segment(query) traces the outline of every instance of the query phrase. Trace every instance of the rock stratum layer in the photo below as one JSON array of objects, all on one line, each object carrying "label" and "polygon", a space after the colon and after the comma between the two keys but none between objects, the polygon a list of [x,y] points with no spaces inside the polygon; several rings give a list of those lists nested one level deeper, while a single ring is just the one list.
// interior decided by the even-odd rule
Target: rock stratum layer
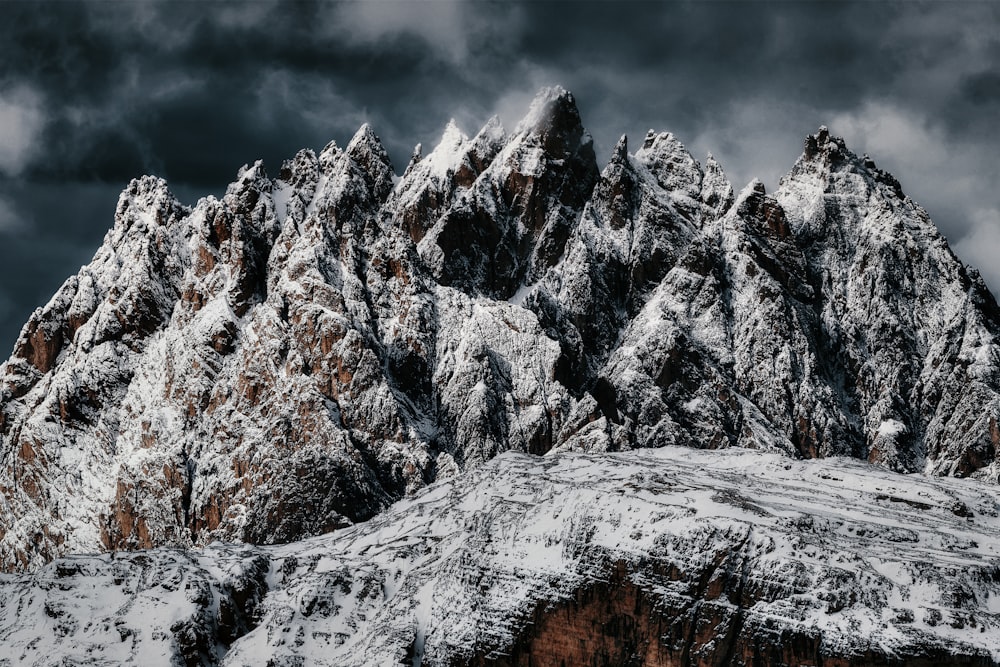
[{"label": "rock stratum layer", "polygon": [[748,447],[806,458],[848,455],[900,471],[997,480],[1000,403],[999,309],[980,277],[956,258],[923,210],[903,194],[898,182],[821,129],[772,196],[756,181],[736,194],[713,158],[701,166],[671,134],[650,132],[632,154],[623,137],[602,172],[571,94],[544,90],[512,134],[493,119],[471,139],[449,124],[437,148],[423,157],[419,147],[400,178],[371,128],[363,126],[344,149],[302,150],[270,180],[259,163],[243,168],[222,199],[203,198],[192,209],[177,202],[162,180],[148,176],[131,182],[119,199],[113,227],[95,256],[28,320],[0,374],[0,566],[7,571],[33,570],[60,554],[206,544],[218,540],[267,544],[293,541],[364,521],[425,484],[480,466],[501,452],[619,451],[676,444],[702,448]]},{"label": "rock stratum layer", "polygon": [[612,454],[560,453],[544,457],[508,452],[466,474],[424,489],[368,522],[294,544],[264,547],[213,545],[199,551],[158,550],[59,559],[32,574],[0,575],[0,643],[12,664],[269,665],[383,666],[387,665],[745,666],[1000,665],[1000,489],[974,481],[903,475],[848,459],[802,460],[745,450],[707,451],[667,447]]}]

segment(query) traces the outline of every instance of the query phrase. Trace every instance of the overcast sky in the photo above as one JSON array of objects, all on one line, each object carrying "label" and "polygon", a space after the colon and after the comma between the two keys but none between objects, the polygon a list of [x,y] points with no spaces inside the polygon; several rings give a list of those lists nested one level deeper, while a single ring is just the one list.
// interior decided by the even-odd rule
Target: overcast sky
[{"label": "overcast sky", "polygon": [[573,91],[603,161],[620,133],[639,138],[650,128],[673,131],[701,160],[711,150],[738,188],[757,175],[772,189],[801,151],[803,137],[823,123],[898,177],[906,193],[925,206],[961,257],[980,268],[995,293],[1000,289],[1000,7],[991,2],[527,2],[368,1],[345,3],[105,2],[0,2],[0,349],[8,350],[29,313],[92,256],[110,225],[117,195],[130,178],[149,172],[164,176],[186,204],[207,193],[220,194],[242,164],[263,157],[270,173],[301,147],[320,148],[333,138],[343,145],[363,121],[372,122],[400,172],[416,142],[433,145],[451,116],[470,135],[495,112],[512,128],[539,87],[558,83]]}]

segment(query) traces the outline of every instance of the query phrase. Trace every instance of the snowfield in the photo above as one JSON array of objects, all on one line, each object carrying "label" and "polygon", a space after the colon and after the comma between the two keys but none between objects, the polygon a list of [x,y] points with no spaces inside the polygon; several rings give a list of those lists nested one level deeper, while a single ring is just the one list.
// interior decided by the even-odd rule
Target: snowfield
[{"label": "snowfield", "polygon": [[[711,452],[670,447],[617,454],[566,453],[541,457],[507,452],[460,478],[434,484],[364,524],[293,544],[267,548],[216,544],[191,553],[160,548],[143,553],[72,557],[58,560],[34,574],[0,577],[0,640],[11,664],[131,664],[316,665],[463,664],[507,654],[537,628],[536,609],[572,615],[585,591],[617,577],[636,586],[663,627],[698,627],[699,619],[728,624],[733,641],[785,642],[812,637],[820,656],[879,656],[897,660],[916,655],[975,656],[985,664],[1000,663],[1000,491],[980,482],[897,474],[848,459],[793,461],[779,455],[737,450]],[[662,653],[719,660],[725,631],[704,642],[693,632],[661,636]],[[625,615],[644,621],[634,606]]]}]

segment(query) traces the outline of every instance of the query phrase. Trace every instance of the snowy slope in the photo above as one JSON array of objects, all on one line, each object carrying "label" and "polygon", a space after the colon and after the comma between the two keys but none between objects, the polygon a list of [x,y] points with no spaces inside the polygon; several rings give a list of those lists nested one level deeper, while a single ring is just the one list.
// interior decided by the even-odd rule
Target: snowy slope
[{"label": "snowy slope", "polygon": [[763,664],[1000,664],[1000,490],[983,482],[901,475],[844,458],[804,461],[743,450],[710,452],[670,447],[617,454],[500,455],[465,476],[430,486],[366,523],[294,544],[270,547],[213,545],[193,553],[168,550],[60,559],[34,574],[0,576],[0,593],[11,602],[0,609],[0,640],[13,664],[171,664],[377,665],[522,664],[528,654],[534,664],[602,664],[736,665]]},{"label": "snowy slope", "polygon": [[807,138],[803,155],[772,196],[756,181],[736,193],[715,159],[701,164],[670,133],[650,131],[632,154],[624,137],[602,171],[571,93],[545,89],[511,133],[494,118],[471,138],[451,123],[430,153],[419,148],[399,178],[372,128],[366,125],[346,145],[299,151],[272,180],[259,163],[242,168],[224,196],[182,206],[160,178],[137,178],[121,195],[112,228],[95,257],[26,323],[10,359],[0,366],[0,570],[31,571],[62,554],[208,544],[215,540],[268,544],[296,541],[366,520],[427,484],[479,467],[502,452],[615,451],[679,444],[700,448],[749,447],[803,457],[848,456],[896,470],[997,481],[1000,438],[1000,310],[975,271],[960,264],[924,213],[889,176],[824,131]]}]

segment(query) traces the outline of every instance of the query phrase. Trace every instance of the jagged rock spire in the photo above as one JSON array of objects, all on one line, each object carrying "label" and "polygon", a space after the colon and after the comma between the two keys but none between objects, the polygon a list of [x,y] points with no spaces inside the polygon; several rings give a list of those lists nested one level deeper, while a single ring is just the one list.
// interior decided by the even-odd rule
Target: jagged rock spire
[{"label": "jagged rock spire", "polygon": [[701,201],[711,208],[718,217],[727,211],[734,201],[734,190],[723,169],[710,152],[706,160],[701,192]]},{"label": "jagged rock spire", "polygon": [[[509,298],[525,283],[533,283],[562,256],[565,244],[596,181],[598,175],[592,139],[583,127],[573,96],[561,88],[544,89],[534,100],[528,113],[496,156],[469,190],[428,232],[428,239],[421,247],[421,254],[438,280],[474,293],[482,293],[501,298]],[[492,120],[476,139],[479,143],[488,138],[493,146],[501,135],[498,123]]]},{"label": "jagged rock spire", "polygon": [[93,259],[27,322],[11,358],[0,369],[0,565],[30,570],[58,553],[239,540],[292,540],[362,520],[437,477],[479,465],[508,448],[540,454],[560,447],[597,451],[675,444],[760,447],[799,456],[849,455],[900,470],[996,478],[1000,427],[1000,311],[980,279],[955,258],[924,212],[886,175],[823,129],[806,141],[804,154],[771,195],[754,183],[737,197],[714,158],[701,166],[669,132],[650,132],[632,156],[623,136],[602,173],[572,95],[559,88],[543,91],[511,135],[493,118],[470,140],[450,124],[434,152],[412,162],[397,184],[386,151],[369,125],[361,128],[346,146],[300,151],[272,181],[258,162],[245,167],[221,199],[206,198],[190,209],[177,203],[159,178],[137,179],[122,194],[111,231]]}]

